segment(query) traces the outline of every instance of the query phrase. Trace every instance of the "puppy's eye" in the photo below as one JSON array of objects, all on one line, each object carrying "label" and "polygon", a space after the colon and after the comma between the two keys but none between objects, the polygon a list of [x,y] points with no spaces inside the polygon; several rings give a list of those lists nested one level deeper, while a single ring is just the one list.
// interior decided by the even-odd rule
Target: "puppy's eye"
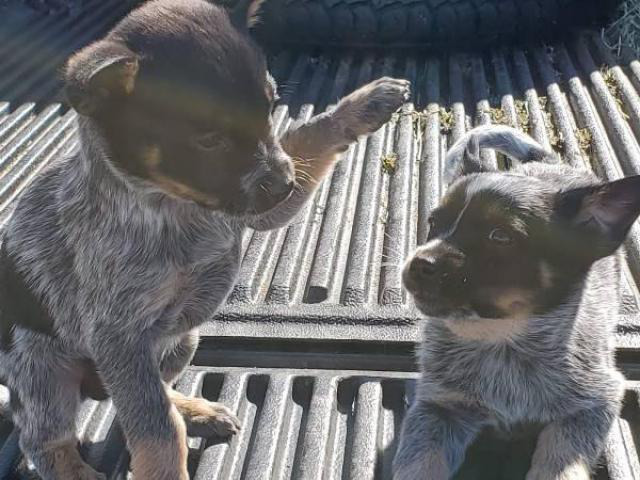
[{"label": "puppy's eye", "polygon": [[208,132],[198,136],[194,140],[195,144],[201,149],[206,151],[219,150],[227,150],[229,146],[228,141],[221,133],[217,132]]},{"label": "puppy's eye", "polygon": [[496,228],[490,232],[489,237],[490,240],[500,245],[508,245],[512,243],[513,239],[509,232],[505,230],[500,228]]}]

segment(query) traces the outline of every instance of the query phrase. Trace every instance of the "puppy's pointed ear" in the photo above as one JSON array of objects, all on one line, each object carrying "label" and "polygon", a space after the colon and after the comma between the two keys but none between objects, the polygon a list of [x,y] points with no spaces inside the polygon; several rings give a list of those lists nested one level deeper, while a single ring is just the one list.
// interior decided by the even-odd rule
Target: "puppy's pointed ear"
[{"label": "puppy's pointed ear", "polygon": [[469,174],[496,170],[482,161],[480,154],[480,142],[481,138],[475,134],[467,134],[452,146],[446,155],[444,169],[444,179],[447,186],[460,177]]},{"label": "puppy's pointed ear", "polygon": [[491,171],[496,169],[482,161],[480,154],[480,149],[492,149],[500,152],[520,162],[544,161],[555,163],[557,160],[552,152],[548,151],[530,137],[514,128],[501,125],[484,125],[475,128],[464,135],[453,145],[447,154],[445,161],[444,176],[446,184],[450,184],[459,177],[466,174]]},{"label": "puppy's pointed ear", "polygon": [[593,242],[597,259],[615,253],[625,239],[631,227],[640,214],[640,176],[633,176],[627,178],[594,186],[580,188],[567,191],[560,194],[557,205],[556,211],[559,217],[581,231],[585,234],[583,238],[585,242]]},{"label": "puppy's pointed ear", "polygon": [[67,63],[65,71],[65,90],[66,96],[72,107],[82,115],[92,116],[99,112],[108,101],[130,95],[134,90],[139,67],[138,57],[124,45],[114,42],[103,40],[90,45],[72,56]]},{"label": "puppy's pointed ear", "polygon": [[230,15],[231,20],[234,25],[241,30],[246,30],[255,26],[259,20],[259,12],[261,7],[265,0],[238,0],[236,6],[231,10]]}]

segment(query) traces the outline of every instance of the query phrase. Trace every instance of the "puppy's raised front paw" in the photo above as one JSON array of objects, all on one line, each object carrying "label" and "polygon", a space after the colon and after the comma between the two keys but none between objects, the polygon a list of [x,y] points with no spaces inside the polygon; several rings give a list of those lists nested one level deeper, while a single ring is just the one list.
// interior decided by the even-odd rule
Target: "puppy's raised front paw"
[{"label": "puppy's raised front paw", "polygon": [[390,117],[410,98],[410,82],[406,80],[384,77],[362,87],[343,99],[338,105],[335,112],[335,117],[339,122],[348,140],[353,142],[358,136],[372,133],[376,131],[392,118]]},{"label": "puppy's raised front paw", "polygon": [[241,426],[240,422],[234,414],[225,405],[215,402],[211,402],[202,398],[194,398],[182,396],[178,398],[173,398],[174,403],[185,420],[188,435],[192,437],[202,437],[206,438],[214,436],[223,437],[228,437],[238,432]]}]

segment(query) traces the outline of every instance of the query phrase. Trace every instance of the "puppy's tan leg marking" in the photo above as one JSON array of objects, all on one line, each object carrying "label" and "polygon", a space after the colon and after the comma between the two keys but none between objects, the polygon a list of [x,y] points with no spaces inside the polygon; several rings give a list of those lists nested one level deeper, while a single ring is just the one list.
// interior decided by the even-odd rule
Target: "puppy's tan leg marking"
[{"label": "puppy's tan leg marking", "polygon": [[57,479],[64,480],[106,480],[106,476],[96,471],[82,459],[77,448],[77,444],[75,439],[47,447],[47,455],[49,455],[53,466],[53,470]]},{"label": "puppy's tan leg marking", "polygon": [[448,480],[451,474],[443,451],[438,450],[425,453],[421,460],[398,470],[392,480]]},{"label": "puppy's tan leg marking", "polygon": [[539,436],[536,449],[532,458],[532,464],[525,480],[587,480],[591,479],[590,470],[587,464],[583,459],[578,457],[569,448],[567,442],[562,441],[562,434],[555,425],[551,424],[543,430]]},{"label": "puppy's tan leg marking", "polygon": [[241,426],[240,422],[234,414],[224,405],[201,398],[188,397],[172,389],[168,389],[168,394],[170,399],[176,407],[179,413],[183,416],[189,436],[206,438],[212,436],[227,437],[238,432]]},{"label": "puppy's tan leg marking", "polygon": [[189,475],[187,469],[187,459],[188,451],[186,442],[187,438],[185,424],[176,407],[172,406],[170,415],[177,435],[173,438],[167,439],[158,439],[150,438],[134,442],[129,445],[131,453],[131,468],[134,480],[189,480]]}]

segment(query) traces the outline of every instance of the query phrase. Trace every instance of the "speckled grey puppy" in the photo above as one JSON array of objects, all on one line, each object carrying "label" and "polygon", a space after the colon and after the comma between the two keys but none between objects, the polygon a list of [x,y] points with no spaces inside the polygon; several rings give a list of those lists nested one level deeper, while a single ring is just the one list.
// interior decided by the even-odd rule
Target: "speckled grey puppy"
[{"label": "speckled grey puppy", "polygon": [[[415,401],[408,411],[394,465],[394,480],[444,480],[452,477],[463,462],[466,449],[484,427],[509,428],[527,422],[544,424],[526,480],[586,480],[598,459],[615,418],[619,413],[623,391],[623,376],[616,370],[612,340],[621,301],[621,244],[640,211],[640,176],[608,183],[600,181],[590,173],[559,164],[556,158],[527,136],[509,127],[491,126],[471,130],[453,146],[446,158],[446,175],[451,184],[441,204],[431,213],[429,239],[407,262],[403,278],[419,309],[428,316],[418,359],[422,374],[418,383]],[[481,162],[480,148],[494,148],[522,162],[508,172],[494,172]]]},{"label": "speckled grey puppy", "polygon": [[132,12],[104,39],[78,52],[69,62],[65,74],[67,97],[78,112],[81,149],[75,157],[56,160],[22,195],[4,236],[0,258],[0,375],[10,390],[14,421],[20,430],[20,445],[45,480],[90,480],[105,478],[83,462],[76,447],[75,416],[83,394],[98,398],[111,395],[132,456],[132,474],[139,480],[187,480],[186,429],[196,435],[230,435],[239,429],[239,421],[224,405],[178,395],[169,386],[190,362],[198,342],[197,326],[210,319],[232,288],[241,260],[241,237],[248,228],[269,229],[286,224],[298,211],[350,142],[381,127],[409,96],[409,83],[385,77],[354,92],[333,109],[291,129],[282,139],[275,138],[270,114],[277,95],[263,55],[247,33],[261,1],[241,0],[230,14],[204,0],[155,0]]}]

